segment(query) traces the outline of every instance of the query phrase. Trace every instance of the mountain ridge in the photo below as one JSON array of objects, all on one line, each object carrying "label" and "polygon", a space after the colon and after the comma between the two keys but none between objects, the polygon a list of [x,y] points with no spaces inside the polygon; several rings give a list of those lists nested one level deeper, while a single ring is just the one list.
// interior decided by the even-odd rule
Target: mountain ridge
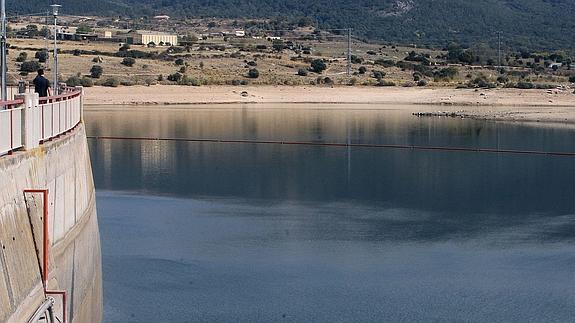
[{"label": "mountain ridge", "polygon": [[[289,17],[310,17],[322,28],[353,28],[355,35],[364,39],[436,46],[443,46],[450,42],[456,42],[465,45],[481,42],[493,44],[497,42],[497,32],[501,31],[503,35],[504,45],[515,48],[523,47],[533,49],[573,49],[575,42],[575,2],[570,0],[358,0],[277,0],[272,2],[261,0],[111,0],[88,3],[78,0],[61,0],[63,13],[92,15],[126,15],[130,16],[164,14],[175,16],[228,18],[266,18]],[[10,10],[22,12],[38,12],[37,8],[47,7],[52,1],[21,0],[23,1],[7,3]]]}]

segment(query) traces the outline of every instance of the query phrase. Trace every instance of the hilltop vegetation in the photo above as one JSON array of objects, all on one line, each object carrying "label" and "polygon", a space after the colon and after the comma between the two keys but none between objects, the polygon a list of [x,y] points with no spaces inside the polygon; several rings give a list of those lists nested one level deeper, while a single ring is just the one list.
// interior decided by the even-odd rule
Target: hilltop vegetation
[{"label": "hilltop vegetation", "polygon": [[[132,16],[162,14],[178,16],[241,18],[283,18],[278,21],[305,17],[304,22],[314,24],[322,28],[354,28],[354,34],[366,39],[434,46],[444,46],[453,41],[465,46],[480,42],[493,45],[497,42],[496,31],[503,31],[504,46],[514,48],[523,47],[531,49],[573,49],[575,42],[575,3],[571,0],[369,0],[278,0],[274,1],[260,0],[222,0],[216,1],[196,0],[108,0],[87,2],[78,0],[61,0],[64,12],[78,14],[113,15],[128,15]],[[19,12],[36,12],[49,5],[51,1],[22,0],[8,3],[11,10]],[[279,27],[283,23],[275,23]]]}]

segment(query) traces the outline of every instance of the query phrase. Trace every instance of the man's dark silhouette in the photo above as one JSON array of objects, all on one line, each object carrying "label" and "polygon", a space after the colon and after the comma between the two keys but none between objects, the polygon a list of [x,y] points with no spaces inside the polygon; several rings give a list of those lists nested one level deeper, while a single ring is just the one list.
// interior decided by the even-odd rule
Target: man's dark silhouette
[{"label": "man's dark silhouette", "polygon": [[36,77],[33,81],[33,83],[35,87],[35,92],[39,94],[40,97],[47,97],[49,94],[50,84],[49,80],[44,77],[44,71],[43,69],[39,69],[37,73],[39,74]]}]

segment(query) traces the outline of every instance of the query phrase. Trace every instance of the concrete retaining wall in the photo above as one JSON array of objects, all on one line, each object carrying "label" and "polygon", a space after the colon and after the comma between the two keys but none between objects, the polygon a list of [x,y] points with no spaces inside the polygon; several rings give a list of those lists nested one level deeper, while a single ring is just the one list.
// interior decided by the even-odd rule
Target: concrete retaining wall
[{"label": "concrete retaining wall", "polygon": [[[95,192],[84,126],[81,124],[69,133],[30,151],[17,152],[10,156],[0,156],[0,322],[26,322],[45,298],[41,277],[42,241],[42,194],[24,194],[25,189],[49,189],[49,237],[51,241],[48,290],[65,290],[68,294],[68,322],[102,322],[102,310],[101,253],[95,202]],[[62,313],[61,298],[56,296],[57,304],[57,314],[61,319]]]}]

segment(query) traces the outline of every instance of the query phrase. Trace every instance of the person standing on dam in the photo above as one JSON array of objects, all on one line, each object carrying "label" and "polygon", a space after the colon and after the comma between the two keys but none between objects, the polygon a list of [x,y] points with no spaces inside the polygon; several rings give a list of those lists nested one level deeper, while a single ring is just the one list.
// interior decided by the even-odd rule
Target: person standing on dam
[{"label": "person standing on dam", "polygon": [[50,85],[50,81],[44,77],[44,69],[40,69],[37,71],[38,75],[34,78],[33,83],[35,87],[35,93],[38,93],[40,97],[45,97],[49,96],[51,87]]}]

